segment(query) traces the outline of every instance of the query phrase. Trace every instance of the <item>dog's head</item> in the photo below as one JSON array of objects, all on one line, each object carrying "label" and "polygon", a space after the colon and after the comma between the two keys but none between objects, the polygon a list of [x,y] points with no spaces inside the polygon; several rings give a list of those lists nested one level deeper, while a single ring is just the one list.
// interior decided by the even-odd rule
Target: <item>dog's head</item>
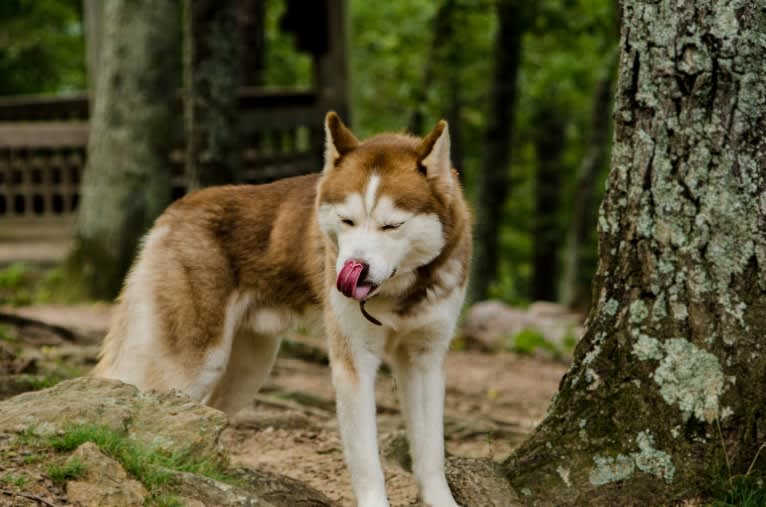
[{"label": "dog's head", "polygon": [[445,229],[450,222],[449,206],[460,188],[450,162],[450,141],[447,123],[442,120],[424,139],[402,134],[382,134],[360,142],[333,111],[325,119],[326,139],[325,164],[319,186],[317,200],[319,226],[337,257],[335,264],[337,289],[350,298],[363,300],[379,293],[394,295],[403,291],[414,281],[416,269],[429,263],[437,257],[445,246]]}]

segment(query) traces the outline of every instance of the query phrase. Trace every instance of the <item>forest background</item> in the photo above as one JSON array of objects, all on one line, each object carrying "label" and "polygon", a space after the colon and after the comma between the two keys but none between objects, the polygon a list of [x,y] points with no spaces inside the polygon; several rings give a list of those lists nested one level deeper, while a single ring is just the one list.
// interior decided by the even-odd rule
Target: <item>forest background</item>
[{"label": "forest background", "polygon": [[[596,219],[608,168],[611,102],[615,75],[618,5],[614,0],[545,0],[528,7],[527,2],[476,0],[381,2],[351,0],[348,5],[350,30],[349,51],[351,118],[347,119],[361,138],[385,130],[409,130],[420,135],[443,116],[450,121],[453,138],[453,157],[478,216],[483,205],[496,207],[497,230],[476,229],[480,258],[483,243],[498,241],[498,250],[484,286],[474,293],[474,299],[497,298],[520,306],[535,300],[557,300],[583,311],[590,302],[590,284],[596,265]],[[0,3],[0,95],[39,94],[62,94],[87,88],[82,2],[78,0],[11,0]],[[297,52],[291,36],[278,28],[286,1],[266,0],[266,60],[263,77],[267,87],[310,87],[312,75],[310,56]],[[509,23],[518,52],[495,45],[502,22]],[[482,194],[481,179],[492,174],[501,196]],[[499,111],[492,105],[497,89],[510,93],[510,106]]]}]

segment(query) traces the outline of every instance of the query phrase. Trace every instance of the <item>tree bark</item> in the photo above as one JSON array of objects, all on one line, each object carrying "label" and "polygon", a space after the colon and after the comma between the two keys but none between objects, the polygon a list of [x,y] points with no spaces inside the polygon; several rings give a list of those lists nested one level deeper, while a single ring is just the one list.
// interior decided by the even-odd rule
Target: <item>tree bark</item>
[{"label": "tree bark", "polygon": [[104,4],[103,0],[83,0],[83,7],[85,31],[86,43],[87,77],[89,98],[92,102],[95,97],[95,93],[97,82],[100,57],[103,35],[103,18]]},{"label": "tree bark", "polygon": [[535,211],[533,231],[533,266],[531,295],[534,300],[555,301],[557,293],[558,257],[561,241],[560,210],[562,170],[562,158],[565,145],[565,128],[563,112],[549,105],[542,105],[534,120],[535,130],[535,137],[534,141],[536,157],[535,192]]},{"label": "tree bark", "polygon": [[520,0],[502,0],[497,3],[498,27],[494,50],[494,68],[491,85],[484,155],[478,179],[474,254],[468,300],[474,302],[487,298],[490,287],[497,275],[499,234],[505,201],[509,191],[509,167],[511,156],[511,143],[515,110],[516,84],[521,55],[521,41],[524,28],[524,3]]},{"label": "tree bark", "polygon": [[[766,31],[766,12],[761,1],[624,0],[620,68],[615,113],[615,140],[607,192],[599,215],[599,266],[595,281],[594,304],[586,334],[576,349],[574,365],[564,378],[546,420],[504,465],[513,486],[530,505],[670,505],[687,498],[709,495],[712,478],[745,473],[766,438],[763,331],[766,326],[766,200],[766,67],[763,60]],[[764,462],[754,464],[762,472]]]},{"label": "tree bark", "polygon": [[114,0],[104,5],[104,32],[95,99],[91,115],[87,165],[81,186],[82,192],[74,245],[67,261],[67,271],[78,281],[87,296],[99,298],[111,298],[118,292],[123,277],[131,262],[140,237],[170,200],[170,180],[168,154],[174,114],[170,106],[175,98],[175,83],[178,75],[179,3],[172,1],[158,3],[147,0]]},{"label": "tree bark", "polygon": [[186,152],[186,173],[187,189],[192,190],[207,186],[239,182],[241,178],[241,152],[239,136],[238,96],[240,81],[240,33],[238,23],[238,2],[234,0],[184,0],[184,113]]},{"label": "tree bark", "polygon": [[595,226],[595,214],[594,194],[599,170],[607,163],[609,144],[609,134],[611,130],[611,117],[617,58],[616,52],[610,59],[608,72],[596,85],[591,113],[590,130],[585,155],[578,169],[573,196],[572,218],[568,227],[560,289],[560,300],[563,305],[572,308],[586,307],[588,303],[590,283],[583,283],[584,278],[582,262],[582,250],[588,243],[589,235]]},{"label": "tree bark", "polygon": [[437,66],[443,69],[449,69],[446,77],[447,99],[445,116],[450,126],[451,152],[451,158],[454,168],[463,169],[464,153],[463,140],[461,124],[462,99],[460,76],[455,73],[462,68],[461,46],[458,42],[458,14],[459,6],[456,0],[444,0],[440,5],[434,17],[432,27],[433,37],[425,63],[422,85],[416,89],[416,94],[414,100],[416,104],[408,123],[408,131],[417,135],[424,135],[424,125],[427,106],[427,93],[435,84],[437,72]]},{"label": "tree bark", "polygon": [[264,78],[266,43],[265,36],[266,0],[239,0],[238,11],[238,19],[240,35],[239,40],[240,69],[241,85],[248,87],[260,87],[264,85]]}]

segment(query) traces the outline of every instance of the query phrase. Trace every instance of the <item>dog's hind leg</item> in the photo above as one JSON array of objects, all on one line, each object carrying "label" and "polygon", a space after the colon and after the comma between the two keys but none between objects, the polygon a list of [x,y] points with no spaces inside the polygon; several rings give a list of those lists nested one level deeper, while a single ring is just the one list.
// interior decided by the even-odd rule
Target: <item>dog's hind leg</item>
[{"label": "dog's hind leg", "polygon": [[255,394],[267,379],[276,359],[281,341],[280,336],[292,325],[293,317],[291,312],[284,309],[264,307],[253,307],[243,320],[234,338],[227,369],[208,404],[231,415],[251,404]]},{"label": "dog's hind leg", "polygon": [[256,393],[267,379],[275,361],[279,348],[281,340],[278,336],[260,334],[243,326],[234,338],[233,346],[226,371],[211,397],[207,403],[231,416],[243,408],[251,405]]}]

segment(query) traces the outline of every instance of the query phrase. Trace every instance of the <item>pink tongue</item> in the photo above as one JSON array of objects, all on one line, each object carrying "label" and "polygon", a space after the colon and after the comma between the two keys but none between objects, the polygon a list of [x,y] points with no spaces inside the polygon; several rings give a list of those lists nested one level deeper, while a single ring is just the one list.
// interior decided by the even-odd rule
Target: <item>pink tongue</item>
[{"label": "pink tongue", "polygon": [[363,299],[370,291],[371,287],[364,285],[358,286],[357,284],[365,266],[360,262],[352,260],[347,260],[338,275],[336,282],[336,288],[346,296],[356,299]]}]

